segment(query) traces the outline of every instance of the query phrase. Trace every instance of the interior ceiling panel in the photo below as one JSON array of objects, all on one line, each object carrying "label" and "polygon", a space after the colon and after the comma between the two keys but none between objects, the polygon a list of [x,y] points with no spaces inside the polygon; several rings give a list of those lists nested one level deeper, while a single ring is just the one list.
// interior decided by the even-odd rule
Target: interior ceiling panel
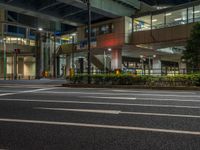
[{"label": "interior ceiling panel", "polygon": [[[40,18],[48,19],[53,21],[60,22],[63,24],[67,25],[71,28],[73,26],[75,27],[81,25],[86,24],[88,20],[87,15],[87,9],[86,4],[84,4],[78,0],[67,0],[63,1],[57,0],[0,0],[0,4],[1,8],[7,8],[7,10],[16,12],[20,14],[28,15]],[[99,14],[92,11],[92,22],[95,22],[99,20],[105,19],[109,19],[111,17],[108,17],[99,13]],[[86,5],[83,7],[81,6],[77,7],[73,5],[75,1],[83,4],[80,5]]]},{"label": "interior ceiling panel", "polygon": [[194,1],[196,0],[140,0],[151,5],[176,5],[185,3]]}]

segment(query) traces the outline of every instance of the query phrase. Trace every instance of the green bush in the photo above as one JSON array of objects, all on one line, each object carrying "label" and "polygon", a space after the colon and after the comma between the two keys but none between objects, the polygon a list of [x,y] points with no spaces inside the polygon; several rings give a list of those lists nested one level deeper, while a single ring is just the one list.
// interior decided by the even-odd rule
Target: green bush
[{"label": "green bush", "polygon": [[[112,74],[99,74],[97,75],[91,75],[91,78],[92,84],[101,85],[142,85],[151,87],[156,86],[162,86],[160,87],[167,86],[200,86],[200,74],[191,74],[185,75],[165,76],[139,76],[127,74],[122,74],[118,75]],[[87,74],[83,74],[81,75],[77,75],[71,78],[70,79],[72,84],[87,84],[88,79],[88,75]]]}]

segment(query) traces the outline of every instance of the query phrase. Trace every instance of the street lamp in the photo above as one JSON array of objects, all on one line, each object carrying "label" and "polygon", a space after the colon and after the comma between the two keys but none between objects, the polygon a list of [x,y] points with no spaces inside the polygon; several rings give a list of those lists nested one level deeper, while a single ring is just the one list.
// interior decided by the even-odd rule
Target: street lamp
[{"label": "street lamp", "polygon": [[4,80],[6,80],[7,70],[7,60],[6,56],[7,58],[6,53],[6,38],[3,39],[4,51]]},{"label": "street lamp", "polygon": [[91,84],[91,7],[90,0],[85,0],[83,1],[87,4],[88,14],[88,84]]}]

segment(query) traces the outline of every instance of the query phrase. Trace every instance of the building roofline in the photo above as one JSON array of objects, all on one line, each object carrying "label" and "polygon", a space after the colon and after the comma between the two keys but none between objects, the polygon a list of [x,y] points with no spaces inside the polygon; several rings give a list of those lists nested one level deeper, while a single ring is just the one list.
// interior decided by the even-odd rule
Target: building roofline
[{"label": "building roofline", "polygon": [[159,10],[149,11],[142,13],[136,14],[132,16],[134,18],[143,16],[150,15],[150,14],[155,15],[170,11],[173,11],[186,8],[192,7],[198,5],[200,5],[200,0],[196,0],[198,1],[190,2],[186,3],[171,7]]}]

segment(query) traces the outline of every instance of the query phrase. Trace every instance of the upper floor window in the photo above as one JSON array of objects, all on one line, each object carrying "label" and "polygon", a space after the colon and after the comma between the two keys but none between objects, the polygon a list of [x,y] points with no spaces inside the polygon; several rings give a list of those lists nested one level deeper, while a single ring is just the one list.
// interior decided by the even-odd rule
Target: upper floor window
[{"label": "upper floor window", "polygon": [[99,34],[105,34],[112,33],[114,28],[113,24],[105,24],[107,25],[103,25],[99,27]]}]

